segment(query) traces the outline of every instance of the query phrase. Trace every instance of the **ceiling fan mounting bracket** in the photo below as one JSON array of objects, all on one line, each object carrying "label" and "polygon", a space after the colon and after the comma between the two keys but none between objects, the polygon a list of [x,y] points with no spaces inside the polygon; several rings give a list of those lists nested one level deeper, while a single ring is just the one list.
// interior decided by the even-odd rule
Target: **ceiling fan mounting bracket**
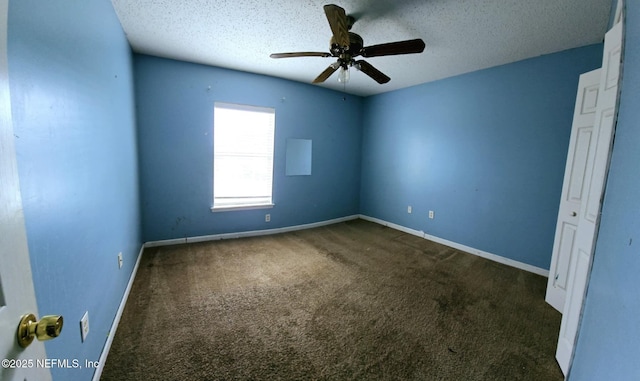
[{"label": "ceiling fan mounting bracket", "polygon": [[351,30],[352,27],[356,20],[353,16],[348,15],[346,16],[347,22],[347,30]]}]

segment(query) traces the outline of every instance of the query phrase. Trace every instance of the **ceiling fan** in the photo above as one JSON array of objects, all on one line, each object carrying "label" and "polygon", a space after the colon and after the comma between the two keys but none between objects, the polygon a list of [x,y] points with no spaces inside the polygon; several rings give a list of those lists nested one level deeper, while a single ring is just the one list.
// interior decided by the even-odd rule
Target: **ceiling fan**
[{"label": "ceiling fan", "polygon": [[313,80],[313,83],[322,83],[336,71],[341,68],[337,81],[345,83],[349,81],[349,67],[353,67],[363,72],[380,84],[389,82],[390,78],[367,62],[363,60],[355,60],[354,58],[360,56],[367,58],[371,57],[417,53],[424,52],[425,44],[422,39],[417,39],[394,42],[364,47],[362,37],[349,31],[356,20],[351,16],[347,16],[344,9],[336,5],[330,4],[323,7],[333,35],[330,41],[330,52],[307,52],[275,53],[270,55],[271,58],[314,57],[337,57],[338,59]]}]

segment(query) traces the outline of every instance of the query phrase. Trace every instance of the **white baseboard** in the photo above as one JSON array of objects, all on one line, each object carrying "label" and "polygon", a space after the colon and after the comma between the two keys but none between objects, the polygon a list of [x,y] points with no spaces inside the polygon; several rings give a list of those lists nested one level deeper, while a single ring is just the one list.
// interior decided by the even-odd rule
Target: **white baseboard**
[{"label": "white baseboard", "polygon": [[144,244],[145,248],[171,245],[189,243],[202,242],[226,239],[233,239],[247,237],[259,236],[277,234],[287,232],[308,229],[333,224],[353,220],[359,218],[359,215],[353,215],[344,217],[307,224],[271,229],[249,231],[243,232],[218,234],[165,240],[151,241]]},{"label": "white baseboard", "polygon": [[360,215],[359,217],[364,220],[372,222],[404,232],[413,235],[423,238],[425,233],[422,231],[415,230],[407,227],[376,218],[364,215]]},{"label": "white baseboard", "polygon": [[497,262],[546,277],[549,277],[549,271],[538,267],[514,260],[480,250],[444,239],[416,230],[409,228],[383,220],[364,215],[360,215],[359,218],[369,221],[401,231],[410,234],[457,249],[464,252],[478,256]]},{"label": "white baseboard", "polygon": [[118,326],[134,281],[142,256],[145,246],[142,245],[137,258],[129,280],[121,301],[108,335],[95,371],[93,376],[92,381],[99,381],[102,373],[112,344],[115,336],[116,331]]}]

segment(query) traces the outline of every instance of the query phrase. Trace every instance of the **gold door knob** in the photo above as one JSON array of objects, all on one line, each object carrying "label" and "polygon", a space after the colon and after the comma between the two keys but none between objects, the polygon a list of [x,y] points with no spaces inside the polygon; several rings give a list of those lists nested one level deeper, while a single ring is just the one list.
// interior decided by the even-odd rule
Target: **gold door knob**
[{"label": "gold door knob", "polygon": [[38,322],[33,314],[22,315],[18,328],[17,337],[19,345],[24,348],[30,345],[35,337],[40,341],[49,340],[59,336],[63,326],[63,316],[53,315],[43,316]]}]

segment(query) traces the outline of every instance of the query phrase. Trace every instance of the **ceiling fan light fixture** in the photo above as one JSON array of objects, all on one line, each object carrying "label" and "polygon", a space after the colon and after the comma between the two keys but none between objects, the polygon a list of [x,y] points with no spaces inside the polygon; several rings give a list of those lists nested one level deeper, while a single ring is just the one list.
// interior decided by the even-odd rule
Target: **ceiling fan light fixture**
[{"label": "ceiling fan light fixture", "polygon": [[338,76],[338,82],[341,83],[348,83],[350,78],[350,74],[348,68],[349,67],[341,67]]}]

